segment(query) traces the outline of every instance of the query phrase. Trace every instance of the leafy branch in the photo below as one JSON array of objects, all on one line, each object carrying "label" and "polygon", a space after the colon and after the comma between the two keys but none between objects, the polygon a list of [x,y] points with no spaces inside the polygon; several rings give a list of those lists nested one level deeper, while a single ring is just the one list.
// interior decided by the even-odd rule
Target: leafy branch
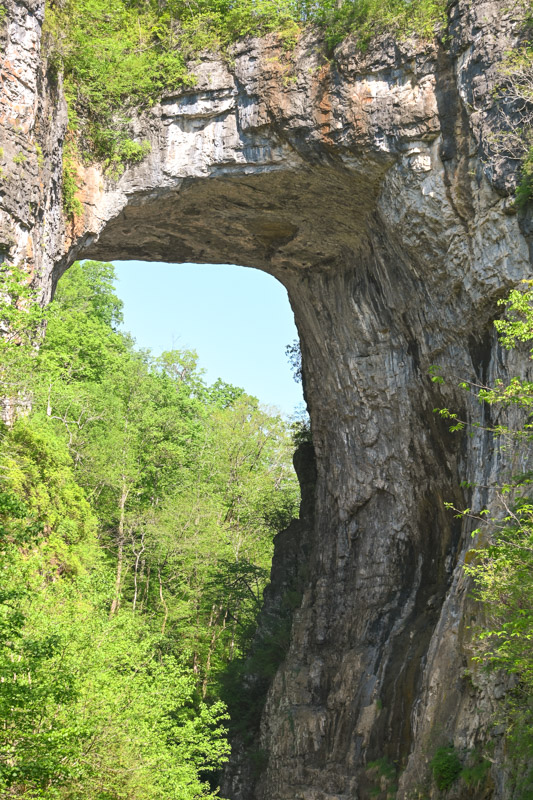
[{"label": "leafy branch", "polygon": [[[501,510],[501,516],[486,507],[479,512],[468,508],[460,510],[450,503],[445,504],[458,518],[472,520],[477,524],[472,536],[489,542],[467,552],[464,569],[474,580],[474,596],[483,604],[484,622],[476,632],[474,660],[487,669],[502,670],[510,675],[510,686],[515,686],[506,695],[505,710],[510,738],[514,745],[512,758],[517,763],[527,764],[533,755],[533,504],[531,493],[533,470],[525,469],[498,487],[484,487],[496,492],[495,500]],[[500,380],[493,388],[466,381],[460,385],[468,391],[474,390],[480,403],[508,408],[513,405],[523,412],[523,424],[515,430],[506,425],[484,425],[459,419],[458,415],[446,409],[435,409],[441,417],[452,420],[451,430],[463,430],[468,426],[489,432],[495,437],[509,439],[517,443],[523,464],[531,461],[529,443],[533,438],[532,428],[533,382],[513,376],[507,384]],[[533,292],[529,281],[523,287],[512,291],[500,304],[505,306],[505,316],[495,322],[501,345],[508,350],[533,342]],[[521,790],[531,790],[533,774],[529,769],[522,769],[518,782]],[[435,383],[443,383],[439,368],[433,367],[430,375]],[[530,346],[530,361],[533,360],[533,347]]]}]

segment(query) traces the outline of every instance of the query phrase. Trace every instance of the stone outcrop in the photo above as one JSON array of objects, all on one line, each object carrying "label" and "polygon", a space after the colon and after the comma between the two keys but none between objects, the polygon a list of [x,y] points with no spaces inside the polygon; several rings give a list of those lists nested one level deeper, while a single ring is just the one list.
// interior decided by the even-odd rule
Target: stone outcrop
[{"label": "stone outcrop", "polygon": [[[304,549],[309,556],[301,605],[294,614],[290,649],[270,688],[261,722],[260,745],[267,758],[260,776],[230,778],[234,800],[365,800],[377,791],[403,799],[441,796],[432,782],[428,763],[437,747],[453,742],[461,755],[471,753],[492,737],[496,753],[491,773],[480,788],[454,787],[453,797],[503,800],[513,795],[500,760],[502,745],[490,721],[501,689],[470,671],[469,627],[476,613],[462,568],[470,531],[444,510],[443,501],[472,502],[459,487],[462,480],[488,486],[502,468],[504,456],[488,434],[454,438],[432,410],[443,405],[474,416],[478,411],[455,386],[460,379],[489,381],[506,374],[508,357],[500,352],[491,329],[498,298],[523,278],[531,277],[531,225],[525,213],[517,214],[508,195],[516,178],[511,164],[490,161],[491,136],[499,123],[493,95],[500,60],[522,35],[520,5],[504,0],[451,1],[446,44],[383,39],[363,54],[348,39],[329,61],[316,34],[304,36],[291,53],[273,36],[236,45],[230,65],[208,56],[195,66],[197,86],[169,94],[149,112],[131,113],[133,135],[152,144],[149,156],[115,180],[97,166],[78,166],[84,212],[71,223],[61,213],[61,156],[66,124],[66,105],[39,55],[43,0],[4,0],[8,13],[0,34],[1,71],[0,250],[5,259],[25,265],[48,299],[59,276],[76,258],[164,260],[240,264],[270,272],[287,287],[301,339],[306,396],[311,416],[317,473],[313,520]],[[380,758],[395,766],[398,782],[367,766]],[[431,382],[427,372],[436,363],[449,380],[442,387]]]}]

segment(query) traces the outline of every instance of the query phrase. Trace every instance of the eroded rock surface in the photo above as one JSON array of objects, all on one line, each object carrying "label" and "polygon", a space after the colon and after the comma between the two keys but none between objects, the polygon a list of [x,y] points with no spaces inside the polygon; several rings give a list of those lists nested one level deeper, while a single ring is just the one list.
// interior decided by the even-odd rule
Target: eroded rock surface
[{"label": "eroded rock surface", "polygon": [[[259,746],[266,756],[263,772],[229,770],[226,791],[232,800],[366,800],[377,789],[404,799],[439,796],[427,766],[436,748],[451,741],[465,754],[492,737],[491,715],[499,694],[486,682],[469,678],[469,623],[475,614],[462,566],[470,534],[444,510],[443,500],[465,504],[459,485],[464,479],[485,485],[501,470],[503,455],[485,434],[469,440],[454,438],[432,412],[438,405],[478,414],[455,387],[459,379],[491,380],[508,369],[491,331],[497,299],[531,272],[527,218],[515,213],[507,194],[516,178],[511,165],[490,160],[491,132],[499,125],[492,95],[500,60],[522,35],[519,8],[506,0],[460,0],[450,3],[447,44],[383,40],[363,55],[350,40],[338,48],[334,62],[325,59],[322,44],[309,34],[288,54],[274,36],[237,45],[231,65],[207,57],[194,68],[199,79],[193,90],[177,90],[148,112],[132,115],[134,137],[151,141],[149,157],[114,181],[99,166],[79,167],[84,214],[71,223],[61,216],[61,151],[65,130],[65,104],[42,68],[39,47],[41,0],[7,0],[8,26],[2,34],[1,165],[7,176],[0,187],[0,246],[10,259],[26,265],[49,298],[54,283],[75,258],[122,259],[235,263],[268,271],[286,285],[301,337],[306,395],[311,415],[317,468],[313,519],[303,551],[309,554],[301,607],[295,612],[290,649],[272,684],[263,713]],[[490,779],[480,789],[456,787],[454,797],[506,799],[512,795],[497,756]],[[369,762],[383,758],[398,766],[398,786],[367,768]],[[450,379],[442,388],[431,382],[427,371],[436,363]]]}]

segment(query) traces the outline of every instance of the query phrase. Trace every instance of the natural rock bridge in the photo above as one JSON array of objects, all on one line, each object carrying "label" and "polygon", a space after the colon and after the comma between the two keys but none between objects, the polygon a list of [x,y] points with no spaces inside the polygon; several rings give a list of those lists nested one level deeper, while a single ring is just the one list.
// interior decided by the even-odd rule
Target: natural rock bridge
[{"label": "natural rock bridge", "polygon": [[[268,271],[286,285],[301,338],[305,387],[317,459],[314,528],[307,532],[306,590],[294,620],[290,652],[274,680],[263,715],[260,744],[270,758],[254,789],[239,766],[227,775],[231,800],[343,800],[369,797],[364,763],[383,756],[403,766],[398,798],[417,797],[433,750],[450,741],[470,749],[486,737],[491,704],[489,687],[467,685],[468,627],[473,614],[461,565],[471,537],[444,509],[443,500],[465,503],[459,485],[463,479],[486,485],[499,466],[500,454],[488,437],[454,438],[432,412],[434,406],[465,407],[465,396],[454,388],[460,379],[492,380],[506,368],[491,331],[496,299],[531,272],[526,220],[515,214],[506,195],[506,164],[496,171],[486,153],[494,116],[492,91],[499,61],[516,40],[518,27],[506,0],[450,3],[450,39],[447,45],[384,40],[364,55],[350,41],[338,48],[334,65],[325,59],[319,42],[308,36],[289,55],[274,37],[238,44],[231,67],[208,58],[194,68],[198,80],[194,89],[178,90],[145,114],[132,113],[135,137],[152,145],[148,157],[114,181],[97,166],[80,168],[84,213],[73,223],[64,222],[61,207],[61,157],[67,111],[59,88],[49,84],[40,59],[41,0],[7,0],[8,24],[4,37],[0,115],[4,170],[9,178],[0,187],[0,240],[5,257],[31,269],[47,298],[61,273],[78,258],[235,263]],[[436,363],[451,380],[442,387],[433,385],[427,372]],[[493,798],[506,796],[495,768]]]}]

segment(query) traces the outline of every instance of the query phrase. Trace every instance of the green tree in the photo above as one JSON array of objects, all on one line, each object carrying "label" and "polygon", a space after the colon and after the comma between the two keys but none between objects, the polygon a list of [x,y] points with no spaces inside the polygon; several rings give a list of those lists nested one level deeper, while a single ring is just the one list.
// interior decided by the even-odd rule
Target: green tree
[{"label": "green tree", "polygon": [[31,285],[29,277],[21,270],[10,264],[5,262],[0,264],[0,393],[4,418],[13,418],[17,408],[27,404],[31,383],[31,379],[37,353],[36,346],[41,339],[43,328],[43,312],[37,300],[37,296]]},{"label": "green tree", "polygon": [[[496,91],[498,114],[501,129],[490,137],[493,159],[498,163],[518,163],[522,169],[516,194],[518,206],[525,206],[533,197],[533,48],[530,42],[508,53],[498,69],[500,81]],[[531,30],[531,4],[526,1],[523,4],[525,10],[529,7],[529,16],[524,22]]]},{"label": "green tree", "polygon": [[267,579],[273,536],[295,513],[298,491],[290,463],[291,441],[287,424],[239,389],[221,381],[207,387],[193,351],[171,351],[157,358],[135,348],[130,336],[120,331],[121,305],[114,291],[112,265],[90,262],[74,266],[60,281],[55,299],[46,313],[47,333],[39,352],[33,348],[33,317],[7,307],[21,333],[13,346],[20,370],[17,390],[33,400],[0,434],[0,575],[0,789],[7,797],[46,800],[193,799],[213,796],[204,778],[227,757],[219,677],[226,664],[247,651]]},{"label": "green tree", "polygon": [[164,798],[189,799],[212,796],[199,774],[220,765],[228,753],[221,724],[224,713],[221,703],[202,704],[196,691],[197,680],[186,661],[166,652],[151,625],[125,610],[109,618],[109,604],[114,595],[113,573],[97,544],[97,520],[75,478],[75,470],[64,438],[51,426],[43,428],[38,418],[20,418],[11,429],[4,429],[0,443],[0,572],[2,577],[0,599],[0,789],[7,797],[34,798]]}]

